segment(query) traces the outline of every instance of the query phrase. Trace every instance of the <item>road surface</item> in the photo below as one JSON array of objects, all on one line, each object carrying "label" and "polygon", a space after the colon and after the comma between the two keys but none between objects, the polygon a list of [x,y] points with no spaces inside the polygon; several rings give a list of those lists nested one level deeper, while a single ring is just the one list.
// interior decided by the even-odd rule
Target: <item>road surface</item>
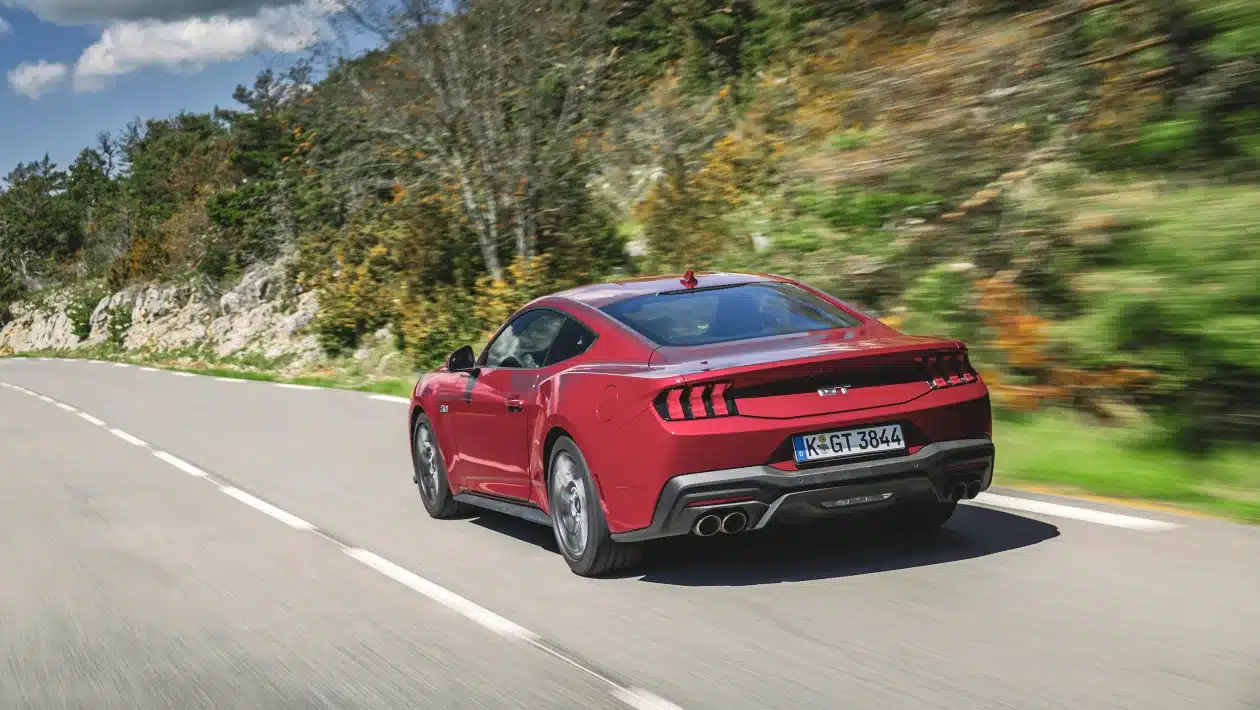
[{"label": "road surface", "polygon": [[573,576],[557,555],[549,530],[494,514],[441,523],[424,516],[411,478],[404,403],[358,393],[225,380],[85,361],[0,359],[0,708],[617,708],[706,710],[756,708],[1211,708],[1260,708],[1260,530],[1240,525],[996,489],[980,504],[967,504],[940,535],[924,541],[875,538],[862,526],[836,526],[823,541],[790,532],[666,544],[634,575],[596,581]]}]

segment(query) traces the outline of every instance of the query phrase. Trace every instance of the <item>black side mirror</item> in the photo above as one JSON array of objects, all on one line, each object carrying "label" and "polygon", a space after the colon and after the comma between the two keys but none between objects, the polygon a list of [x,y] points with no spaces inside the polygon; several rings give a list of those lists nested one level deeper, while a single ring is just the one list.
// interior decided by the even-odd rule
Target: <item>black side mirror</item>
[{"label": "black side mirror", "polygon": [[471,346],[463,346],[452,353],[447,360],[447,370],[450,372],[465,372],[474,374],[477,369],[475,359],[475,355]]}]

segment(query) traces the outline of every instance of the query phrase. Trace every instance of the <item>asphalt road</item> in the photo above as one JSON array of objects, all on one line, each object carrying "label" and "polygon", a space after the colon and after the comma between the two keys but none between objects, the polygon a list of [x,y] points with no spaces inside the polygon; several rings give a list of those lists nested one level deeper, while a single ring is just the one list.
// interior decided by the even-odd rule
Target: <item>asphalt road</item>
[{"label": "asphalt road", "polygon": [[410,477],[404,404],[357,393],[227,381],[80,361],[0,360],[0,588],[0,708],[682,708],[687,710],[753,708],[1260,708],[1260,530],[1216,521],[999,490],[982,505],[968,504],[940,535],[924,540],[879,538],[861,526],[828,526],[822,538],[793,531],[663,545],[636,574],[606,581],[577,578],[559,560],[549,530],[495,515],[439,523],[424,515]]}]

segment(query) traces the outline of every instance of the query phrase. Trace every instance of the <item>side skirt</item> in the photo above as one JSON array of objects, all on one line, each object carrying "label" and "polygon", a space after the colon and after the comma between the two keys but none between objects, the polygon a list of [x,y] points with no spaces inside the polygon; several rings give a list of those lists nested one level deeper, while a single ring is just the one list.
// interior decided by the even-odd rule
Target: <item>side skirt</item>
[{"label": "side skirt", "polygon": [[508,515],[550,527],[552,523],[552,519],[540,509],[532,505],[483,495],[476,493],[465,492],[454,496],[455,501],[488,510]]}]

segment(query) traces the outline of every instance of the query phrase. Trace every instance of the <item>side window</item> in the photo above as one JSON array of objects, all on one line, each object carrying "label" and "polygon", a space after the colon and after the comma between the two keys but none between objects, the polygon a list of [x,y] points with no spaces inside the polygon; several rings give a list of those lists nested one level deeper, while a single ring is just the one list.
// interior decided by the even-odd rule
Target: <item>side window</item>
[{"label": "side window", "polygon": [[553,344],[545,364],[548,366],[562,362],[582,354],[595,342],[595,335],[583,325],[571,318],[566,318]]},{"label": "side window", "polygon": [[484,366],[492,368],[517,368],[532,369],[542,367],[553,342],[567,319],[562,315],[553,311],[537,310],[527,312],[516,319],[501,333],[487,349]]}]

